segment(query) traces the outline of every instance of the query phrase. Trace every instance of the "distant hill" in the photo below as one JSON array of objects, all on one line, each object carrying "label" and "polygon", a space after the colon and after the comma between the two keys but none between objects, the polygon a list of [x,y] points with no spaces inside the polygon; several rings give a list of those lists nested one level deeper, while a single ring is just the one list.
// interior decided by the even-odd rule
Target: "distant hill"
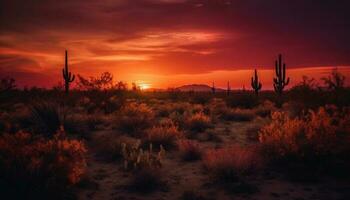
[{"label": "distant hill", "polygon": [[[204,84],[193,84],[189,85],[185,85],[177,88],[176,89],[183,92],[195,91],[193,92],[211,92],[212,90],[213,89],[209,86]],[[216,91],[219,92],[225,91],[225,90],[218,88],[216,88]]]}]

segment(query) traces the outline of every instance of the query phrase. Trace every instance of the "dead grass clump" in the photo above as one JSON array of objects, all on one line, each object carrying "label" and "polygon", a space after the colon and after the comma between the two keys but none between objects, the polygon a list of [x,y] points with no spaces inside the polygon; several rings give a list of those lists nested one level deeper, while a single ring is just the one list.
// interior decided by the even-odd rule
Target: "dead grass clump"
[{"label": "dead grass clump", "polygon": [[118,114],[116,119],[117,127],[119,130],[133,135],[138,134],[144,130],[152,126],[152,125],[154,121],[154,114],[151,108],[150,108],[145,104],[129,103],[131,104],[126,105]]},{"label": "dead grass clump", "polygon": [[206,168],[211,174],[216,182],[222,185],[229,191],[235,193],[253,193],[257,191],[256,187],[248,182],[248,179],[252,177],[252,175],[257,174],[262,165],[261,159],[257,152],[256,148],[252,147],[244,147],[234,146],[232,147],[214,150],[209,150],[205,155],[203,159],[203,163]]},{"label": "dead grass clump", "polygon": [[202,132],[211,127],[212,126],[210,118],[206,115],[204,113],[200,112],[201,113],[197,113],[188,117],[187,122],[187,128],[191,131],[198,132]]},{"label": "dead grass clump", "polygon": [[172,148],[176,146],[176,141],[181,138],[183,137],[183,133],[179,131],[177,126],[170,120],[166,120],[166,121],[152,128],[147,130],[147,135],[143,142],[146,144],[152,144],[156,146],[156,147],[161,145],[168,149]]},{"label": "dead grass clump", "polygon": [[202,150],[198,142],[191,140],[179,140],[178,142],[178,146],[182,160],[187,161],[193,161],[200,160],[202,156]]},{"label": "dead grass clump", "polygon": [[205,154],[203,159],[204,165],[209,172],[211,172],[214,177],[217,180],[224,183],[229,182],[235,182],[244,180],[244,178],[253,174],[256,173],[261,166],[261,160],[259,155],[254,147],[245,147],[245,148],[237,146],[232,147],[212,150],[210,150]]},{"label": "dead grass clump", "polygon": [[15,198],[23,199],[27,198],[60,199],[65,195],[70,186],[79,182],[85,170],[86,165],[85,158],[86,148],[82,141],[65,139],[62,132],[51,139],[36,138],[28,133],[20,132],[12,135],[5,134],[0,137],[0,171],[2,179],[0,181],[2,194],[10,195]]}]

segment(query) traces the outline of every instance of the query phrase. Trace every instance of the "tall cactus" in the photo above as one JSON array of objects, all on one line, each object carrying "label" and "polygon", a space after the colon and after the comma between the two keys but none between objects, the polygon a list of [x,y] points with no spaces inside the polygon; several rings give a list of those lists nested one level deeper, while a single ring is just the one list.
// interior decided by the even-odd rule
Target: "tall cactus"
[{"label": "tall cactus", "polygon": [[68,64],[68,54],[66,49],[65,54],[65,66],[62,70],[63,77],[65,84],[65,91],[68,95],[70,84],[71,83],[74,81],[75,77],[75,75],[72,75],[70,71],[69,73]]},{"label": "tall cactus", "polygon": [[212,88],[211,89],[213,94],[215,94],[216,90],[214,82],[212,82]]},{"label": "tall cactus", "polygon": [[282,95],[282,93],[286,85],[287,86],[289,83],[290,79],[289,76],[286,80],[286,65],[282,60],[282,55],[280,54],[279,53],[278,60],[275,61],[275,70],[276,76],[273,80],[274,84],[274,88],[276,92],[280,95]]},{"label": "tall cactus", "polygon": [[227,96],[229,96],[231,91],[230,82],[228,80],[227,85]]},{"label": "tall cactus", "polygon": [[251,77],[251,86],[254,90],[256,95],[258,95],[259,91],[260,89],[261,91],[262,85],[260,81],[259,83],[258,73],[257,75],[257,71],[255,68],[254,77]]}]

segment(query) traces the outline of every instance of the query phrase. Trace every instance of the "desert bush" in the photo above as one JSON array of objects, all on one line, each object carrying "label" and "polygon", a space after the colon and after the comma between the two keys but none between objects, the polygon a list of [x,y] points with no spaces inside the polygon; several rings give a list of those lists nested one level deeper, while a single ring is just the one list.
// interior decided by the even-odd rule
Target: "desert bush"
[{"label": "desert bush", "polygon": [[116,118],[117,128],[122,131],[133,135],[140,134],[139,132],[141,132],[146,129],[152,126],[154,118],[154,114],[152,110],[145,104],[130,103],[122,108],[120,112],[118,113]]},{"label": "desert bush", "polygon": [[268,100],[265,100],[263,103],[254,108],[254,110],[255,114],[261,117],[266,117],[270,116],[272,112],[276,111],[276,109],[274,103]]},{"label": "desert bush", "polygon": [[204,113],[200,112],[192,115],[188,117],[186,123],[187,129],[191,130],[189,131],[202,132],[206,130],[206,129],[212,127],[210,118],[206,115]]},{"label": "desert bush", "polygon": [[255,147],[245,147],[234,146],[226,148],[211,150],[207,151],[203,159],[203,163],[206,168],[213,176],[217,180],[225,183],[238,182],[244,180],[244,178],[257,172],[260,167],[262,166],[260,156],[259,156]]},{"label": "desert bush", "polygon": [[110,162],[113,161],[121,160],[123,157],[123,144],[127,147],[131,146],[138,142],[139,141],[131,138],[121,136],[117,136],[113,133],[100,133],[102,134],[98,134],[94,135],[91,141],[93,145],[94,151],[95,151],[97,156],[104,161]]},{"label": "desert bush", "polygon": [[147,130],[147,135],[145,139],[144,138],[144,143],[148,145],[151,144],[155,145],[156,147],[161,145],[168,149],[172,148],[176,146],[176,142],[178,139],[183,137],[183,133],[179,131],[177,126],[170,120],[167,120],[152,128]]},{"label": "desert bush", "polygon": [[35,125],[36,130],[34,131],[39,132],[44,134],[47,136],[51,136],[59,130],[60,126],[63,125],[62,122],[63,118],[62,111],[56,103],[54,103],[47,101],[43,101],[41,102],[35,103],[31,105],[30,110],[31,108],[31,118],[33,121]]},{"label": "desert bush", "polygon": [[220,114],[220,118],[229,121],[249,121],[253,120],[255,116],[253,110],[243,109],[235,108],[237,109],[228,109],[222,113]]},{"label": "desert bush", "polygon": [[321,107],[316,111],[309,111],[309,113],[302,117],[291,118],[286,112],[274,112],[272,115],[272,119],[271,123],[260,130],[259,136],[259,140],[263,145],[268,154],[276,158],[291,158],[305,159],[318,158],[328,156],[337,156],[345,154],[349,152],[348,142],[350,141],[350,119],[348,110],[340,110],[332,106]]},{"label": "desert bush", "polygon": [[38,138],[28,133],[22,132],[17,133],[9,135],[7,134],[0,136],[0,171],[2,179],[0,179],[0,190],[5,194],[10,195],[15,198],[27,198],[60,199],[65,195],[65,191],[71,186],[79,182],[85,170],[86,165],[85,160],[86,149],[82,141],[65,139],[62,135],[63,133],[59,134],[51,139]]},{"label": "desert bush", "polygon": [[157,106],[155,110],[157,118],[158,117],[169,117],[169,116],[171,113],[172,112],[170,103],[166,104],[162,104],[158,105]]},{"label": "desert bush", "polygon": [[202,150],[199,145],[198,142],[190,140],[179,140],[178,143],[177,142],[181,157],[184,161],[193,161],[201,159],[202,155]]},{"label": "desert bush", "polygon": [[227,110],[228,108],[225,101],[221,99],[217,98],[213,98],[209,103],[207,106],[210,111],[211,114],[215,115],[219,115]]}]

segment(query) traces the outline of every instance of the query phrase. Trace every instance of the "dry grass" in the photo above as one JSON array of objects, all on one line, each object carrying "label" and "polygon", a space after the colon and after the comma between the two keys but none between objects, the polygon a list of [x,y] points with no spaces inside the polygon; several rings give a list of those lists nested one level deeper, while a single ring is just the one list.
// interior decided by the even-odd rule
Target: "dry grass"
[{"label": "dry grass", "polygon": [[187,161],[193,161],[200,160],[202,156],[202,150],[198,142],[191,140],[179,140],[178,142],[178,146],[182,160]]},{"label": "dry grass", "polygon": [[132,135],[140,135],[141,132],[146,129],[152,126],[154,121],[154,114],[151,108],[150,108],[145,104],[144,104],[131,103],[123,107],[119,113],[117,114],[116,121],[117,128],[121,131],[128,133]]},{"label": "dry grass", "polygon": [[201,113],[196,113],[193,115],[189,116],[186,123],[187,127],[188,130],[196,132],[202,132],[211,127],[212,126],[210,118],[206,115],[204,113],[200,112]]},{"label": "dry grass", "polygon": [[207,151],[204,156],[203,161],[204,165],[208,171],[212,174],[215,179],[221,182],[234,182],[241,181],[245,177],[250,175],[256,173],[261,166],[261,160],[259,155],[254,147],[245,147],[245,148],[237,146],[234,146],[226,148],[211,150]]},{"label": "dry grass", "polygon": [[145,139],[144,138],[144,143],[148,145],[148,144],[152,144],[157,147],[161,145],[163,145],[166,149],[170,149],[176,146],[176,141],[181,138],[183,137],[183,132],[179,131],[177,126],[170,120],[165,120],[167,121],[163,122],[159,125],[155,126],[152,128],[147,130],[147,135]]}]

